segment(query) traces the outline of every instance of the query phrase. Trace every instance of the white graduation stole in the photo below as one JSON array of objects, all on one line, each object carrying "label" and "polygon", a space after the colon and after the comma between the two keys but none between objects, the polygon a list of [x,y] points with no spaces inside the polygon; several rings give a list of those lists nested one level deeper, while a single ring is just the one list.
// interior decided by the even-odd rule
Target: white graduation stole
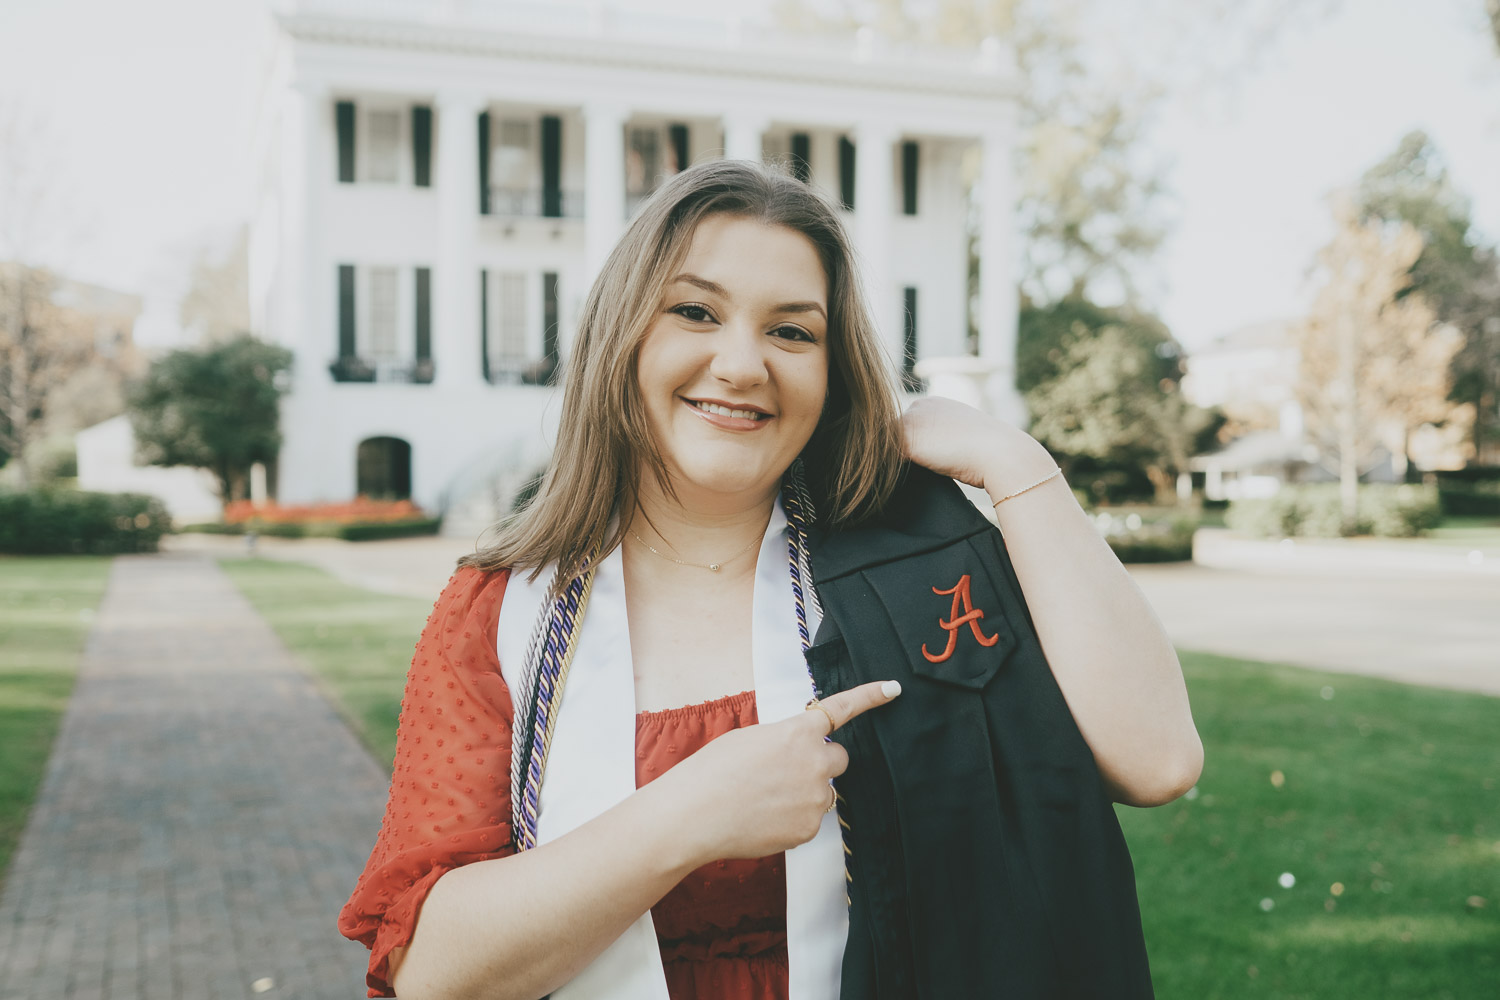
[{"label": "white graduation stole", "polygon": [[[588,606],[577,628],[575,653],[560,704],[541,789],[536,842],[553,841],[621,802],[635,791],[635,697],[621,553],[619,546],[598,563]],[[842,839],[836,813],[827,813],[814,839],[785,853],[790,1000],[837,1000],[848,924]],[[758,721],[771,724],[802,712],[813,693],[797,630],[789,572],[785,514],[778,498],[757,558],[752,611],[752,654]],[[649,909],[577,976],[551,994],[552,1000],[669,1000],[658,942]],[[503,676],[511,689],[517,725],[528,713],[521,677],[527,644],[556,567],[551,564],[531,582],[520,572],[510,576],[500,610],[497,650]],[[817,601],[805,602],[810,635],[817,630]]]}]

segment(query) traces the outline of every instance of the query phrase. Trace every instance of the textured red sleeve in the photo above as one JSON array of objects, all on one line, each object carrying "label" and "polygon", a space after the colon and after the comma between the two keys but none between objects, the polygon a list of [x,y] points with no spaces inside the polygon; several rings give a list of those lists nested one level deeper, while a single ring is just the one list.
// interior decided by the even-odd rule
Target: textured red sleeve
[{"label": "textured red sleeve", "polygon": [[370,997],[394,997],[389,980],[389,952],[408,943],[427,893],[442,874],[469,863],[512,854],[509,787],[513,709],[510,694],[501,674],[496,649],[496,627],[509,571],[490,573],[464,567],[453,576],[438,599],[419,640],[407,678],[400,714],[392,779],[383,823],[369,860],[339,918],[340,933],[371,948],[367,980]]}]

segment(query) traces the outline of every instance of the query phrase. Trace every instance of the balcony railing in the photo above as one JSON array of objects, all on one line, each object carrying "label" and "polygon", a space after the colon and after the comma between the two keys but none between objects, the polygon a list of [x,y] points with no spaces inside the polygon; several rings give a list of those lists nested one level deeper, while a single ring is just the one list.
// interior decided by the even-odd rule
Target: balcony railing
[{"label": "balcony railing", "polygon": [[552,385],[559,366],[559,360],[554,354],[537,359],[506,358],[490,361],[484,374],[487,381],[492,384]]},{"label": "balcony railing", "polygon": [[368,359],[355,356],[343,356],[330,363],[329,370],[335,382],[396,383],[427,384],[433,382],[434,366],[432,359],[408,360]]},{"label": "balcony railing", "polygon": [[489,191],[489,198],[482,214],[506,218],[582,218],[584,213],[584,192],[543,189],[520,189],[492,186]]}]

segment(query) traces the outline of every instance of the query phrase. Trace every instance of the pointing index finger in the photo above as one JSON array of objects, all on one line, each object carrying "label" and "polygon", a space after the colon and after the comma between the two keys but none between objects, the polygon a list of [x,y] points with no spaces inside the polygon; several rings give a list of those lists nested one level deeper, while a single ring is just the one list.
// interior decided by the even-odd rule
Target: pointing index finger
[{"label": "pointing index finger", "polygon": [[816,701],[808,707],[822,709],[832,723],[831,733],[866,711],[888,703],[902,692],[899,682],[892,680],[881,682],[870,682]]}]

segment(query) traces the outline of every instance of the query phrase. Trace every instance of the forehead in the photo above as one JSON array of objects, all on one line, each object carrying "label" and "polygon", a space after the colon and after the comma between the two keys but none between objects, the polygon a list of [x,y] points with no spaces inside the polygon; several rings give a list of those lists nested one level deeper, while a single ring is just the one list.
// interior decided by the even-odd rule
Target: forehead
[{"label": "forehead", "polygon": [[814,301],[826,306],[828,280],[819,254],[812,241],[795,229],[738,216],[718,214],[703,219],[695,229],[681,270],[722,285],[736,301]]}]

